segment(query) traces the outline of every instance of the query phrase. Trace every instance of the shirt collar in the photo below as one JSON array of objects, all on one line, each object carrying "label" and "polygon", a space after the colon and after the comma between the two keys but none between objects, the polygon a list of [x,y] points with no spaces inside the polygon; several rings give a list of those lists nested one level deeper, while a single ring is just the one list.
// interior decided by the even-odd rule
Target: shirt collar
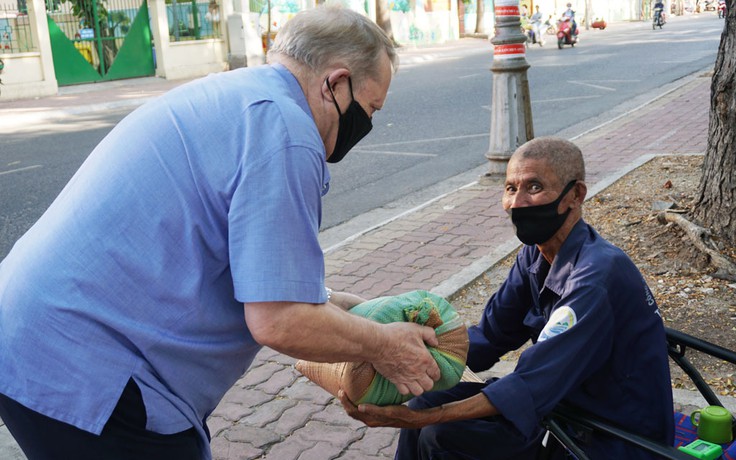
[{"label": "shirt collar", "polygon": [[290,71],[290,70],[280,63],[275,63],[270,65],[284,81],[292,99],[298,104],[300,108],[314,120],[311,109],[309,106],[303,91],[297,79]]},{"label": "shirt collar", "polygon": [[[574,266],[582,246],[589,235],[587,223],[581,218],[574,226],[566,239],[563,243],[555,258],[544,283],[544,288],[549,289],[559,296],[562,295],[566,282]],[[541,270],[542,264],[548,264],[541,252],[539,251],[536,259],[530,268],[530,272],[537,273]]]}]

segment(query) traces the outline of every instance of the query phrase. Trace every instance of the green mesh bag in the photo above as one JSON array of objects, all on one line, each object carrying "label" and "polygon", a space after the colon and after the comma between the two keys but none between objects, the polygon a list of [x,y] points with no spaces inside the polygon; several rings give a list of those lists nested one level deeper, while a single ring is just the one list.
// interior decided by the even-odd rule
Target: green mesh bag
[{"label": "green mesh bag", "polygon": [[[413,322],[434,328],[438,339],[438,346],[427,348],[440,368],[441,377],[432,388],[433,391],[447,389],[456,385],[461,379],[465,366],[469,344],[467,330],[459,315],[444,298],[426,291],[417,290],[394,296],[381,297],[359,304],[349,312],[380,323],[403,322]],[[297,370],[335,396],[341,388],[354,404],[368,403],[379,405],[389,405],[400,404],[412,398],[412,395],[401,395],[393,384],[376,372],[370,363],[318,363],[299,360],[296,365]]]}]

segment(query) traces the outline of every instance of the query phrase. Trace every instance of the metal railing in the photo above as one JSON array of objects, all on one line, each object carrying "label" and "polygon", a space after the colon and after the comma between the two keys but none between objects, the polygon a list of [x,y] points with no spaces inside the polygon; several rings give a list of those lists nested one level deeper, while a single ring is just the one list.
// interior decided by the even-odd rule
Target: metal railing
[{"label": "metal railing", "polygon": [[17,5],[0,4],[0,55],[5,54],[12,54],[38,51],[37,45],[34,42],[27,10],[26,2],[18,0]]},{"label": "metal railing", "polygon": [[216,0],[203,1],[191,0],[166,0],[166,7],[169,29],[170,41],[174,42],[192,40],[197,40],[213,38],[222,38],[221,21],[221,4]]}]

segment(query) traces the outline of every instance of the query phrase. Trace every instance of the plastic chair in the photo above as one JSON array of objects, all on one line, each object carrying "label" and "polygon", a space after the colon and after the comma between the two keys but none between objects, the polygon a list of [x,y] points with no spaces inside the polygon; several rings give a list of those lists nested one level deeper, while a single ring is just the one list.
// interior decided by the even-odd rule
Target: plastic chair
[{"label": "plastic chair", "polygon": [[[550,458],[554,449],[561,446],[577,460],[589,460],[589,458],[575,441],[564,429],[566,424],[619,439],[667,459],[678,460],[693,460],[694,457],[676,449],[696,439],[696,431],[690,423],[689,415],[674,412],[676,430],[675,445],[669,446],[641,436],[577,408],[561,403],[541,421],[543,425],[552,435],[558,446],[549,446],[537,457],[541,460]],[[704,353],[736,365],[736,352],[727,349],[679,331],[666,328],[667,343],[669,355],[675,362],[689,377],[709,405],[724,406],[715,393],[705,381],[700,373],[685,355],[688,348]],[[721,458],[725,460],[736,460],[736,440],[728,444],[722,445],[724,452]],[[732,422],[732,429],[736,435],[736,418]]]}]

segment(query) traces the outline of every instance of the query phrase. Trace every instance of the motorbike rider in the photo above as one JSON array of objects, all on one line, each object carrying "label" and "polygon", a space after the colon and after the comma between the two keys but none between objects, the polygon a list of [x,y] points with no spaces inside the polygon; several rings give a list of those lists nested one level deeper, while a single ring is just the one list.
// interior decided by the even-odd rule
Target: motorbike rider
[{"label": "motorbike rider", "polygon": [[541,13],[539,5],[535,5],[535,11],[531,17],[532,31],[533,29],[537,42],[544,46],[544,31],[542,26],[543,14]]},{"label": "motorbike rider", "polygon": [[572,4],[567,2],[566,6],[567,8],[563,13],[562,17],[565,18],[569,18],[571,23],[571,34],[576,36],[577,32],[577,24],[575,20],[575,12],[572,8]]},{"label": "motorbike rider", "polygon": [[656,1],[653,7],[655,21],[659,24],[664,24],[664,19],[663,14],[664,8],[664,4],[662,0],[656,0]]}]

